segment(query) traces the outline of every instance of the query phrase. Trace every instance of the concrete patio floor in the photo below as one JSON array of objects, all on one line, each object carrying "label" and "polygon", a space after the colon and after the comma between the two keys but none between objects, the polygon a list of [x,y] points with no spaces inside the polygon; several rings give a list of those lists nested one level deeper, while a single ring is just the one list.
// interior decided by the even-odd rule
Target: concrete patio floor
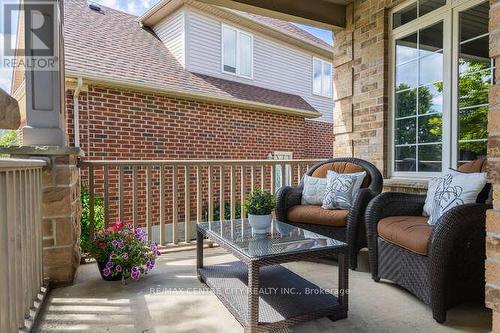
[{"label": "concrete patio floor", "polygon": [[[42,332],[169,332],[177,333],[198,332],[208,333],[214,332],[244,332],[239,324],[213,294],[206,289],[204,285],[197,280],[195,272],[195,251],[165,253],[159,260],[157,268],[138,282],[130,281],[126,286],[118,282],[106,282],[101,280],[95,263],[80,266],[74,285],[52,290],[35,331]],[[357,271],[350,271],[349,318],[335,322],[325,318],[290,327],[290,332],[479,332],[489,332],[491,328],[491,314],[489,310],[478,305],[463,305],[448,311],[448,321],[443,325],[437,324],[432,318],[430,309],[406,291],[388,282],[374,283],[367,271],[367,252],[360,254],[361,268]],[[288,268],[324,288],[337,288],[337,268],[334,262],[325,261],[320,263],[302,262],[286,264]],[[237,260],[220,248],[205,249],[205,264],[228,262]],[[170,292],[153,294],[149,288],[161,288]]]}]

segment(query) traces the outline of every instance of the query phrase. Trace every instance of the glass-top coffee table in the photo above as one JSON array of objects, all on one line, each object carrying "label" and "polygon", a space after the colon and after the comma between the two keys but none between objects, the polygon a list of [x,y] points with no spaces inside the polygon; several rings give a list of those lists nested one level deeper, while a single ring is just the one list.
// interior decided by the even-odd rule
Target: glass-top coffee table
[{"label": "glass-top coffee table", "polygon": [[[328,317],[333,320],[347,318],[348,302],[348,289],[347,244],[291,225],[274,220],[268,235],[253,235],[247,219],[238,219],[230,221],[202,222],[197,224],[197,271],[199,280],[206,283],[244,328],[246,332],[256,332],[267,331],[322,317]],[[313,260],[317,258],[334,255],[338,257],[338,289],[325,290],[278,264],[302,260]],[[206,237],[215,242],[239,259],[240,261],[208,266],[203,266],[203,240]]]}]

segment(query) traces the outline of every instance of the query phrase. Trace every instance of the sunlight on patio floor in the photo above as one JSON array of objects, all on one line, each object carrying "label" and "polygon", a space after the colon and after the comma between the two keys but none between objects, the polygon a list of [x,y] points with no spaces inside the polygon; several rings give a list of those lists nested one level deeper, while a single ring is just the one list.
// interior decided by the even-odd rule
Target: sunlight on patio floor
[{"label": "sunlight on patio floor", "polygon": [[[244,332],[239,324],[211,292],[195,278],[195,251],[184,251],[165,254],[158,262],[158,267],[150,274],[138,282],[130,282],[124,286],[119,282],[106,282],[101,280],[96,265],[81,265],[74,285],[53,290],[41,315],[36,332],[182,332],[225,332]],[[326,318],[291,327],[291,332],[488,332],[491,328],[491,312],[477,305],[463,305],[448,312],[448,321],[443,325],[436,324],[429,309],[412,295],[391,283],[374,283],[366,269],[367,262],[366,253],[360,255],[361,265],[359,271],[350,271],[350,281],[349,318],[334,323]],[[324,288],[336,288],[337,268],[334,262],[325,261],[320,263],[302,262],[286,264],[288,268]],[[205,264],[228,262],[237,260],[220,248],[205,249]],[[150,288],[161,288],[154,294]]]}]

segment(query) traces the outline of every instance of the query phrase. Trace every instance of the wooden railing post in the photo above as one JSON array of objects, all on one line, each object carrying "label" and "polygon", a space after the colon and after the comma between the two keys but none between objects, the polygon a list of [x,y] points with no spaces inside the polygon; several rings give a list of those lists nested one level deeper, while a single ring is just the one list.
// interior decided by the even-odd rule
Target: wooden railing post
[{"label": "wooden railing post", "polygon": [[34,317],[38,312],[38,308],[34,307],[35,302],[41,302],[38,296],[42,289],[43,279],[41,196],[41,184],[42,180],[41,171],[47,162],[40,160],[0,159],[0,267],[0,278],[2,282],[0,286],[0,332],[11,332],[28,331],[32,328]]},{"label": "wooden railing post", "polygon": [[[218,201],[219,213],[216,219],[225,220],[226,203],[229,203],[229,216],[231,220],[236,219],[238,204],[241,209],[241,218],[248,216],[243,207],[247,193],[259,187],[264,190],[277,191],[275,183],[295,185],[295,174],[299,183],[304,164],[317,163],[320,160],[160,160],[128,161],[114,160],[112,161],[83,161],[82,168],[88,167],[89,191],[89,211],[91,238],[94,231],[96,216],[96,202],[97,196],[103,197],[104,207],[104,218],[108,223],[110,218],[119,216],[123,221],[131,220],[134,226],[145,226],[152,240],[154,231],[159,230],[159,239],[161,245],[176,244],[181,240],[184,245],[192,240],[192,232],[191,219],[194,218],[191,209],[193,205],[191,199],[192,190],[196,187],[196,222],[202,221],[204,211],[203,200],[204,186],[207,185],[207,219],[210,223],[214,220],[215,200],[215,187],[219,186]],[[126,192],[127,188],[131,188],[132,212],[127,208]],[[179,209],[179,186],[183,187],[184,195],[184,205]],[[110,180],[110,168],[117,171],[118,187],[114,178]],[[96,168],[103,168],[103,178],[96,179]],[[167,240],[167,224],[170,224],[172,240]],[[172,200],[168,202],[166,191],[171,186]],[[184,231],[182,235],[179,217],[183,214]],[[276,170],[279,165],[282,174],[276,182]],[[172,177],[166,177],[166,168],[172,168]],[[137,215],[140,208],[144,209],[145,215]],[[204,167],[207,167],[207,178],[204,179]],[[183,184],[179,185],[179,179],[185,176]],[[126,176],[126,170],[131,170],[131,177]],[[118,205],[114,205],[114,198],[118,198]],[[171,209],[171,220],[166,212]],[[138,203],[144,202],[144,206],[139,207]],[[230,192],[227,197],[226,184]],[[130,181],[131,185],[125,184]]]}]

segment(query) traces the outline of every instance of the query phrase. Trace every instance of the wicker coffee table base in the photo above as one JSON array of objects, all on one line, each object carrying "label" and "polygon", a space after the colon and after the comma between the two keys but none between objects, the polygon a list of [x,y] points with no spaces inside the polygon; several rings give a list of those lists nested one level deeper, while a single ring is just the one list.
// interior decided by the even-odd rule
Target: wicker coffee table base
[{"label": "wicker coffee table base", "polygon": [[203,266],[203,241],[204,233],[198,230],[197,244],[197,271],[199,280],[207,284],[219,299],[244,328],[246,332],[267,332],[286,327],[290,325],[323,317],[328,317],[332,320],[346,318],[348,309],[348,272],[346,263],[347,255],[347,247],[344,251],[334,250],[338,257],[339,281],[338,290],[324,290],[280,265],[281,263],[314,258],[324,256],[324,251],[315,251],[299,253],[283,257],[249,260],[227,244],[219,244],[242,261],[208,266]]}]

